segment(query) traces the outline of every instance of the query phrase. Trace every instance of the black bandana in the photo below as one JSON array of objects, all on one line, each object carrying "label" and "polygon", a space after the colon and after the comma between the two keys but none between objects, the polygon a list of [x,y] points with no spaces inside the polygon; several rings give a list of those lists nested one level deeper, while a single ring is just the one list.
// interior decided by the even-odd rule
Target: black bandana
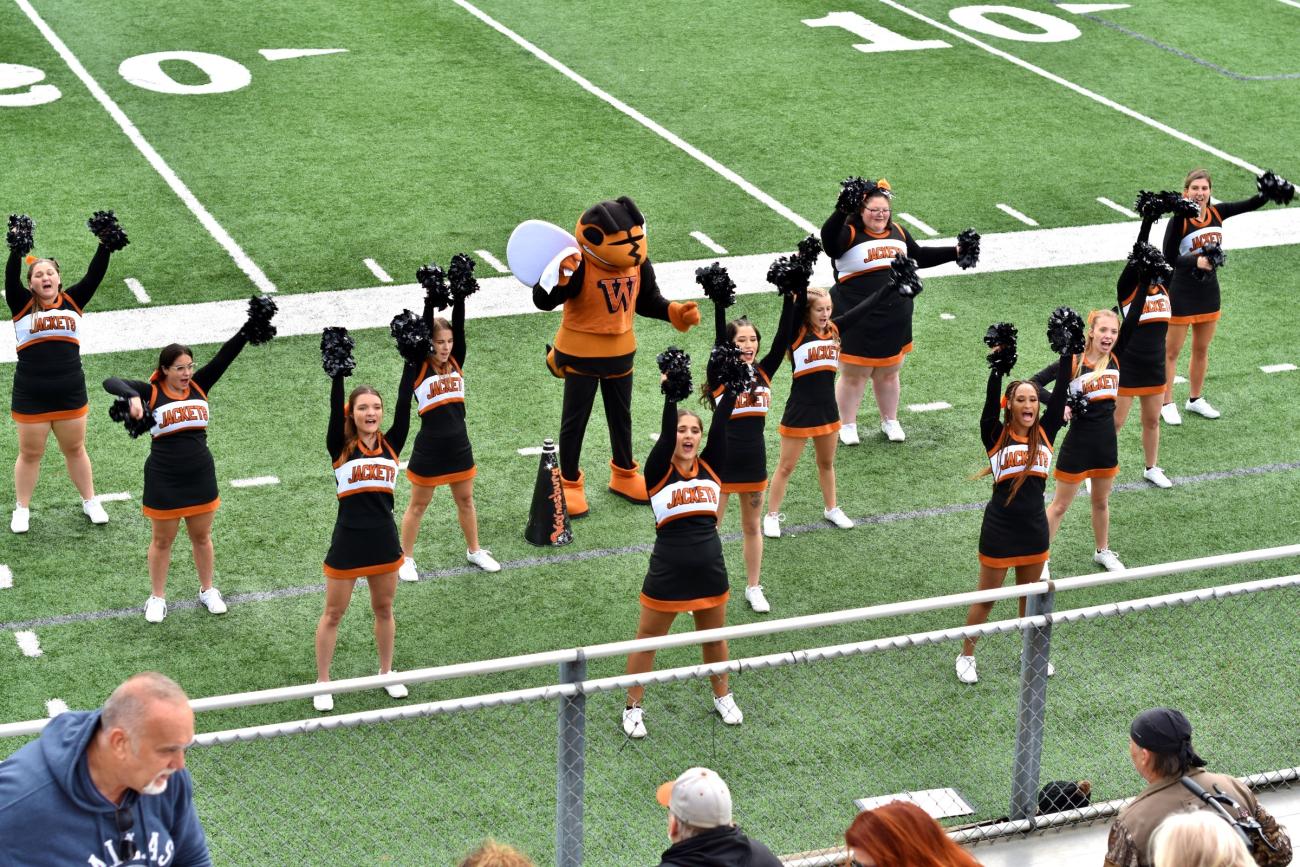
[{"label": "black bandana", "polygon": [[1155,753],[1177,755],[1184,764],[1194,767],[1203,767],[1207,763],[1193,751],[1191,743],[1192,728],[1186,716],[1178,710],[1166,708],[1153,708],[1138,715],[1131,724],[1130,733],[1132,740],[1140,747]]}]

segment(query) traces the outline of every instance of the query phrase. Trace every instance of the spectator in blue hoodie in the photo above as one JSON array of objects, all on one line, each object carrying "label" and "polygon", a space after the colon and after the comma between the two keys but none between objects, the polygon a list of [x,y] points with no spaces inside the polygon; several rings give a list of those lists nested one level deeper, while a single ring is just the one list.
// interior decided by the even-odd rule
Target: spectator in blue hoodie
[{"label": "spectator in blue hoodie", "polygon": [[194,807],[190,777],[184,769],[185,752],[194,737],[194,716],[184,692],[176,683],[161,674],[150,672],[133,676],[115,690],[99,711],[63,713],[51,720],[39,737],[0,763],[0,867],[26,867],[30,865],[74,864],[107,867],[138,863],[184,867],[211,867],[205,836]]}]

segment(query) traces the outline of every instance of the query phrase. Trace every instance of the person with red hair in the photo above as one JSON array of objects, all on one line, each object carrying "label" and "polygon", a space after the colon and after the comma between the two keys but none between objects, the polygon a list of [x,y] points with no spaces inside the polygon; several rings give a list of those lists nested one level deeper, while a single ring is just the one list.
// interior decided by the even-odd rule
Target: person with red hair
[{"label": "person with red hair", "polygon": [[979,867],[979,862],[949,838],[940,825],[920,807],[905,801],[894,801],[872,810],[866,810],[858,814],[844,834],[852,867]]}]

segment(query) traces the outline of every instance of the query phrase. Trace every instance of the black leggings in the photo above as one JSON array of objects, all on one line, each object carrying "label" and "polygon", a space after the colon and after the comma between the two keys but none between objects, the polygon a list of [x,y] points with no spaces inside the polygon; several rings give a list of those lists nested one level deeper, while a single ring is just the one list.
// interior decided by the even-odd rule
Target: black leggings
[{"label": "black leggings", "polygon": [[632,450],[631,423],[632,373],[614,378],[601,378],[567,372],[564,379],[564,392],[559,447],[562,477],[570,481],[577,481],[580,471],[580,460],[585,432],[594,403],[597,387],[601,392],[609,433],[614,466],[631,470],[635,465]]}]

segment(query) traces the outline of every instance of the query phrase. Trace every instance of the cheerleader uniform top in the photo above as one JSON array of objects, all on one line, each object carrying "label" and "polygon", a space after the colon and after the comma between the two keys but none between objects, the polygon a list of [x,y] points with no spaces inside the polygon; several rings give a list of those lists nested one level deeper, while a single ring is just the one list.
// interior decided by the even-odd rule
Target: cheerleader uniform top
[{"label": "cheerleader uniform top", "polygon": [[[1003,395],[1002,375],[991,371],[988,383],[985,403],[980,422],[981,436],[989,458],[994,484],[993,494],[985,513],[995,510],[1009,516],[1045,516],[1044,497],[1046,479],[1050,470],[1054,440],[1063,424],[1063,415],[1068,382],[1058,378],[1046,407],[1042,412],[1040,427],[1042,440],[1030,461],[1029,448],[1025,439],[1011,432],[1002,420],[1001,400]],[[1025,482],[1008,505],[1007,500],[1014,482],[1022,474],[1028,475]],[[1062,356],[1058,364],[1069,366],[1071,356]]]},{"label": "cheerleader uniform top", "polygon": [[1166,260],[1174,269],[1170,284],[1173,307],[1173,324],[1184,325],[1217,320],[1220,312],[1220,289],[1216,270],[1201,271],[1195,266],[1202,247],[1214,243],[1223,244],[1223,222],[1233,216],[1258,209],[1269,201],[1261,193],[1245,200],[1207,205],[1200,216],[1195,218],[1172,216],[1167,224],[1163,244],[1163,253]]},{"label": "cheerleader uniform top", "polygon": [[[1117,300],[1121,314],[1127,322],[1131,306],[1138,302],[1141,309],[1136,324],[1123,347],[1114,351],[1121,364],[1120,394],[1131,396],[1156,393],[1163,390],[1166,378],[1165,357],[1165,345],[1172,312],[1172,303],[1169,290],[1163,281],[1143,282],[1138,267],[1129,261],[1117,281]],[[1137,241],[1146,244],[1153,219],[1144,219]]]},{"label": "cheerleader uniform top", "polygon": [[358,438],[344,454],[344,377],[334,377],[331,385],[330,414],[326,438],[326,446],[333,463],[338,503],[336,529],[368,529],[383,526],[391,530],[393,526],[394,492],[398,471],[398,456],[405,443],[409,430],[411,401],[415,368],[407,364],[402,377],[392,424],[388,431],[380,434],[374,448],[369,448]]},{"label": "cheerleader uniform top", "polygon": [[17,356],[11,400],[11,416],[19,423],[32,423],[82,417],[88,413],[88,401],[79,348],[82,313],[106,274],[110,253],[102,244],[96,251],[84,277],[58,294],[50,307],[44,308],[21,281],[22,255],[11,249],[5,272],[5,294],[14,325]]}]

